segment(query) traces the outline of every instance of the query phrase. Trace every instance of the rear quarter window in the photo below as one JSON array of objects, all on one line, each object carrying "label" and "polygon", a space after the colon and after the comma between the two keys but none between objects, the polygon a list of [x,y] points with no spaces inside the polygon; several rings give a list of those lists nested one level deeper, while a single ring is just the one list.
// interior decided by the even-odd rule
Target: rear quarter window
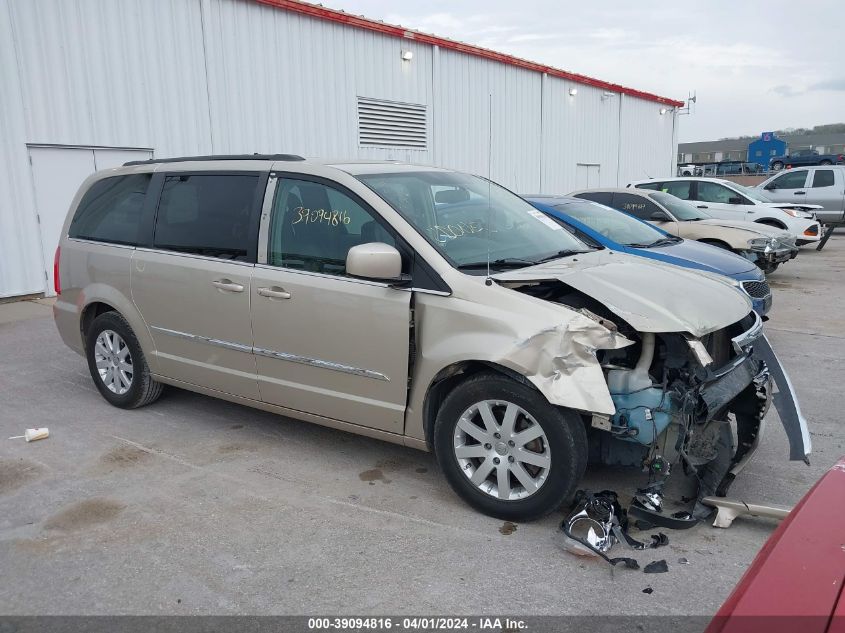
[{"label": "rear quarter window", "polygon": [[95,182],[82,197],[68,231],[68,237],[73,238],[128,245],[138,245],[141,231],[142,215],[146,193],[151,179],[151,174],[134,174],[130,175],[110,177]]},{"label": "rear quarter window", "polygon": [[813,175],[812,188],[824,187],[830,187],[834,186],[834,172],[831,170],[816,170]]}]

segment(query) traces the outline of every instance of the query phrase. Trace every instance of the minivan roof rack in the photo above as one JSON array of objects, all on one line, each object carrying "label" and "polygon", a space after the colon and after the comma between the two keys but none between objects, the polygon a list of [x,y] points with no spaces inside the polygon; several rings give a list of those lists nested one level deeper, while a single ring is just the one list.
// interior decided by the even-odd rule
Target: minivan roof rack
[{"label": "minivan roof rack", "polygon": [[305,161],[304,157],[293,154],[256,154],[210,155],[190,156],[144,160],[130,161],[124,163],[124,166],[144,165],[150,164],[196,161],[238,160],[256,160],[279,161]]}]

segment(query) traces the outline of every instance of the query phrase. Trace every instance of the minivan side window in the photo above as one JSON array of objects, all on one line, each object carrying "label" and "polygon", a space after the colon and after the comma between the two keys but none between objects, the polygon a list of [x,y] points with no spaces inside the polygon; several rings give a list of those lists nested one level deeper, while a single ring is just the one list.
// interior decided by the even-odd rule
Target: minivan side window
[{"label": "minivan side window", "polygon": [[256,211],[256,194],[260,176],[253,174],[209,174],[175,174],[166,176],[158,206],[153,244],[154,248],[240,261],[253,261],[256,240],[251,231]]},{"label": "minivan side window", "polygon": [[68,237],[135,246],[139,243],[143,207],[147,189],[152,175],[146,173],[105,178],[94,183],[83,196],[68,230]]},{"label": "minivan side window", "polygon": [[276,190],[268,242],[268,263],[274,266],[344,276],[347,252],[354,246],[372,242],[380,242],[395,246],[395,238],[375,219],[374,214],[341,190],[318,182],[292,179],[280,179]]},{"label": "minivan side window", "polygon": [[661,212],[662,214],[662,209],[654,203],[643,196],[632,194],[615,192],[613,195],[612,207],[641,219],[649,221],[654,213]]},{"label": "minivan side window", "polygon": [[812,186],[813,188],[834,186],[834,172],[831,170],[816,170],[813,177]]}]

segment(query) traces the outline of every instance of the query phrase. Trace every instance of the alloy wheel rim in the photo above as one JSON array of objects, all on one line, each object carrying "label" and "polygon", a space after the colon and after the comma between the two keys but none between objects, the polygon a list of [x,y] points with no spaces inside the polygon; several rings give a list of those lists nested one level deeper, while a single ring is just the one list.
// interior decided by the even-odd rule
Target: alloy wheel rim
[{"label": "alloy wheel rim", "polygon": [[462,472],[481,492],[502,501],[521,500],[536,494],[547,480],[551,463],[551,454],[548,440],[540,424],[526,411],[514,403],[498,400],[486,400],[471,405],[459,418],[453,437],[453,447],[455,456]]},{"label": "alloy wheel rim", "polygon": [[98,336],[95,343],[94,357],[97,371],[104,385],[112,392],[118,395],[124,395],[131,387],[134,374],[132,358],[128,346],[119,334],[111,330],[104,330]]}]

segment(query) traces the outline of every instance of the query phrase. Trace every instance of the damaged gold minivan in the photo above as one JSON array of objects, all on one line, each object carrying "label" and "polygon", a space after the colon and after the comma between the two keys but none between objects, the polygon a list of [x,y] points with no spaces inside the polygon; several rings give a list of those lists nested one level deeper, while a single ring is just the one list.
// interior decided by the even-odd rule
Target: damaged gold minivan
[{"label": "damaged gold minivan", "polygon": [[167,384],[309,421],[434,452],[454,491],[482,512],[509,519],[531,519],[555,509],[573,493],[589,461],[628,464],[665,479],[675,468],[698,476],[702,494],[723,493],[759,444],[774,378],[780,388],[774,397],[790,441],[792,459],[806,460],[810,450],[809,434],[788,382],[747,299],[729,280],[587,246],[516,195],[485,179],[449,170],[392,163],[323,163],[289,155],[195,157],[131,163],[89,176],[73,200],[56,254],[54,318],[64,342],[84,356],[102,397],[117,407],[132,408],[152,403]]}]

